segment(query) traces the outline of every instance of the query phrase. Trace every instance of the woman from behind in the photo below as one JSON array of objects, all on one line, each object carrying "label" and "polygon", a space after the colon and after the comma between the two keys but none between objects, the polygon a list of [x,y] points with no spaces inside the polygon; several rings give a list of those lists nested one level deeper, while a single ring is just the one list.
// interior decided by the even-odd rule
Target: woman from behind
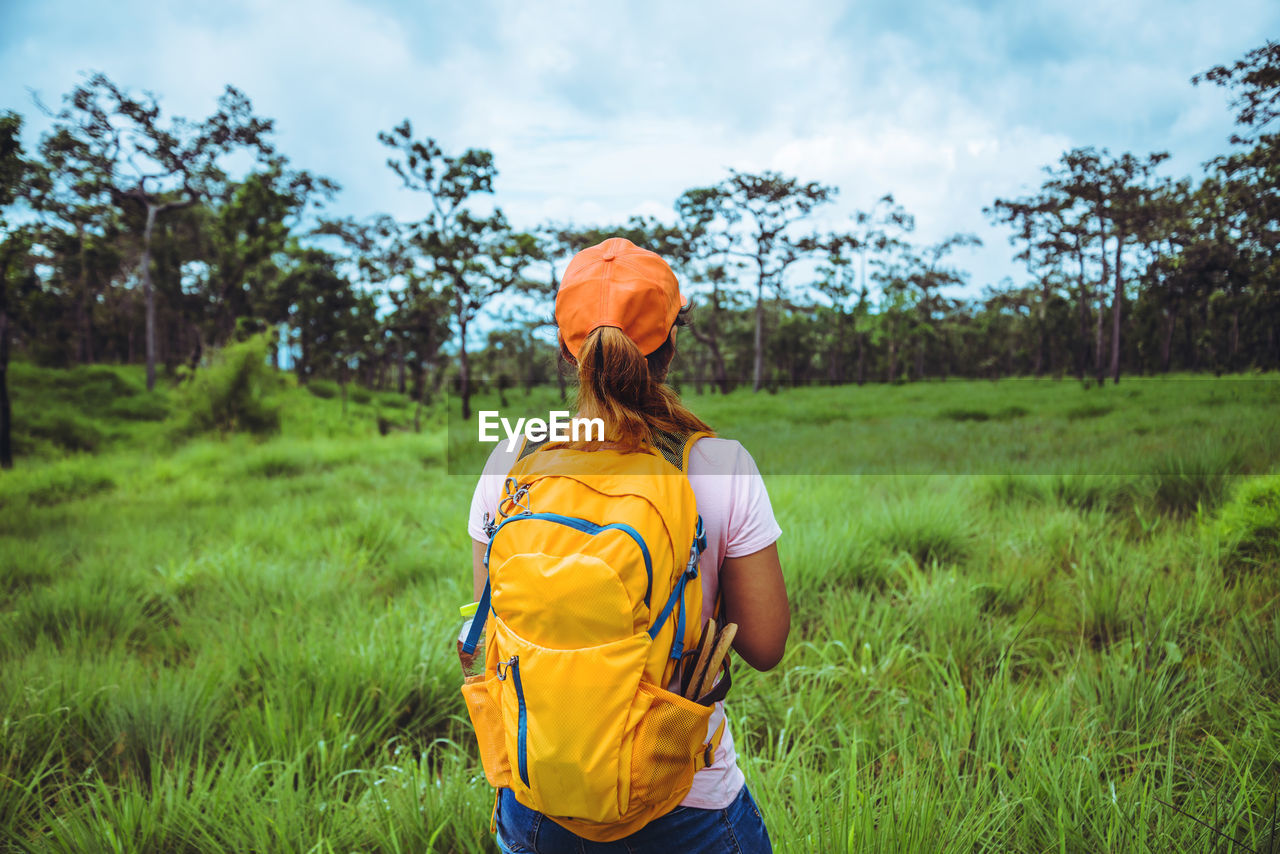
[{"label": "woman from behind", "polygon": [[[719,625],[737,624],[731,647],[749,666],[766,672],[781,660],[790,626],[789,608],[776,543],[780,533],[763,480],[750,454],[736,441],[712,436],[709,426],[691,412],[665,380],[676,351],[676,337],[687,303],[669,266],[657,255],[620,238],[612,238],[577,254],[566,270],[555,301],[561,353],[578,371],[577,417],[600,419],[604,425],[604,447],[641,454],[646,447],[666,452],[668,460],[681,464],[680,453],[688,453],[685,469],[706,534],[706,546],[698,560],[702,597],[701,624],[715,616]],[[768,833],[739,768],[732,734],[726,724],[723,702],[715,702],[706,736],[721,733],[711,761],[692,775],[692,786],[676,807],[622,839],[600,843],[576,835],[551,818],[519,802],[510,788],[500,790],[496,818],[499,846],[506,852],[753,852],[772,851]],[[486,585],[487,521],[501,501],[505,478],[524,450],[497,444],[474,492],[468,527],[474,541],[473,578],[477,599]]]}]

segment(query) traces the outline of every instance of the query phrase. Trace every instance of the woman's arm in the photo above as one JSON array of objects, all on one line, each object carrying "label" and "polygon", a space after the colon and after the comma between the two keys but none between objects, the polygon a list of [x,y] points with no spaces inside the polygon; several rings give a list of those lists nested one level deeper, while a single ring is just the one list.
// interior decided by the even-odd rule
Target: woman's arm
[{"label": "woman's arm", "polygon": [[484,564],[484,559],[487,543],[473,539],[473,600],[479,600],[483,592],[487,578],[487,574]]},{"label": "woman's arm", "polygon": [[772,544],[750,555],[724,559],[719,571],[724,621],[739,624],[733,647],[748,665],[760,671],[770,670],[782,660],[790,627],[789,605],[776,544]]}]

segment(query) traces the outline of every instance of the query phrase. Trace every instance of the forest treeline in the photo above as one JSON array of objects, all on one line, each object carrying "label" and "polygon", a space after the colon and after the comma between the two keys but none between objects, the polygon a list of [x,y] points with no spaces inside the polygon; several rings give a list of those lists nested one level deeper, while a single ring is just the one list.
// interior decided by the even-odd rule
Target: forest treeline
[{"label": "forest treeline", "polygon": [[1276,255],[1280,218],[1280,42],[1269,42],[1233,63],[1212,68],[1191,80],[1228,88],[1239,130],[1199,178],[1162,175],[1166,153],[1118,154],[1091,147],[1073,149],[1045,167],[1041,185],[1025,197],[989,200],[982,215],[1008,228],[1014,253],[1027,272],[1023,285],[1006,281],[968,299],[948,294],[964,282],[963,254],[978,238],[959,233],[931,245],[912,240],[914,217],[888,194],[836,230],[815,228],[813,213],[834,201],[838,188],[773,172],[728,171],[718,182],[681,193],[670,222],[647,217],[588,227],[554,222],[519,231],[489,200],[497,170],[492,152],[474,148],[450,153],[405,122],[379,134],[390,168],[419,198],[426,216],[409,222],[379,215],[360,220],[329,215],[339,185],[293,163],[273,142],[273,120],[256,114],[247,95],[228,85],[212,114],[198,121],[166,116],[152,94],[138,95],[95,73],[66,95],[36,147],[24,149],[19,112],[0,112],[0,454],[7,462],[9,409],[5,372],[12,353],[46,366],[145,361],[149,389],[160,370],[179,378],[197,372],[215,349],[261,331],[272,335],[274,355],[304,382],[318,378],[398,390],[423,401],[449,385],[460,394],[464,417],[477,382],[504,387],[563,380],[548,333],[557,271],[576,250],[618,233],[669,258],[696,306],[681,342],[678,380],[719,389],[801,383],[897,382],[948,376],[1070,375],[1099,382],[1130,372],[1269,370],[1280,366],[1280,267]]}]

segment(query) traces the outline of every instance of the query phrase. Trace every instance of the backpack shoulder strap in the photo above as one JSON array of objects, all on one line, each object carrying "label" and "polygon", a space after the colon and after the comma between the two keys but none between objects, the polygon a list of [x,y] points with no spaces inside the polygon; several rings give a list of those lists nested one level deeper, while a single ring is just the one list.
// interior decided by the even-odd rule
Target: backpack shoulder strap
[{"label": "backpack shoulder strap", "polygon": [[542,445],[546,444],[546,440],[535,442],[530,441],[526,436],[522,441],[522,445],[514,462],[518,462],[538,450]]},{"label": "backpack shoulder strap", "polygon": [[690,452],[693,445],[699,439],[714,436],[710,432],[700,431],[684,434],[678,434],[654,429],[653,434],[655,447],[667,461],[687,475]]},{"label": "backpack shoulder strap", "polygon": [[[654,446],[666,460],[687,475],[691,448],[696,441],[702,438],[713,437],[713,433],[706,431],[697,431],[686,434],[677,434],[659,430],[654,430]],[[513,464],[522,460],[547,444],[547,440],[533,442],[525,437]]]}]

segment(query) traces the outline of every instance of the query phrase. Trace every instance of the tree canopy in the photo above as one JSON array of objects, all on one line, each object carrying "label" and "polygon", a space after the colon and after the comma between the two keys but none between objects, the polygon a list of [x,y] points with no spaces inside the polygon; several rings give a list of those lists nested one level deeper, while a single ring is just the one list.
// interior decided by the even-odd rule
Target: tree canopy
[{"label": "tree canopy", "polygon": [[550,328],[557,273],[576,251],[616,234],[667,257],[695,305],[671,380],[728,392],[748,382],[756,391],[791,383],[900,382],[954,376],[1052,375],[1118,381],[1124,372],[1269,370],[1280,367],[1280,146],[1273,122],[1280,113],[1280,44],[1269,42],[1239,59],[1205,70],[1191,82],[1225,87],[1240,130],[1200,176],[1169,176],[1166,152],[1139,154],[1083,145],[1062,153],[1026,196],[974,201],[992,223],[1008,229],[1013,255],[1026,272],[1021,281],[972,282],[964,267],[972,234],[915,241],[915,217],[888,192],[838,226],[818,226],[815,213],[835,203],[839,188],[777,172],[732,169],[678,195],[668,217],[634,216],[619,224],[547,222],[519,230],[491,200],[499,172],[492,152],[477,146],[450,153],[406,120],[376,136],[388,149],[387,165],[420,204],[416,218],[327,219],[325,209],[341,191],[334,182],[292,164],[273,142],[273,120],[256,114],[247,95],[229,84],[205,119],[167,118],[156,95],[133,93],[96,73],[71,90],[32,154],[21,148],[19,114],[0,114],[0,367],[10,354],[51,365],[145,361],[150,386],[159,370],[175,378],[205,365],[211,353],[253,328],[278,331],[271,358],[306,382],[321,378],[397,390],[425,403],[444,386],[457,391],[464,416],[477,385],[508,389],[563,378]]}]

